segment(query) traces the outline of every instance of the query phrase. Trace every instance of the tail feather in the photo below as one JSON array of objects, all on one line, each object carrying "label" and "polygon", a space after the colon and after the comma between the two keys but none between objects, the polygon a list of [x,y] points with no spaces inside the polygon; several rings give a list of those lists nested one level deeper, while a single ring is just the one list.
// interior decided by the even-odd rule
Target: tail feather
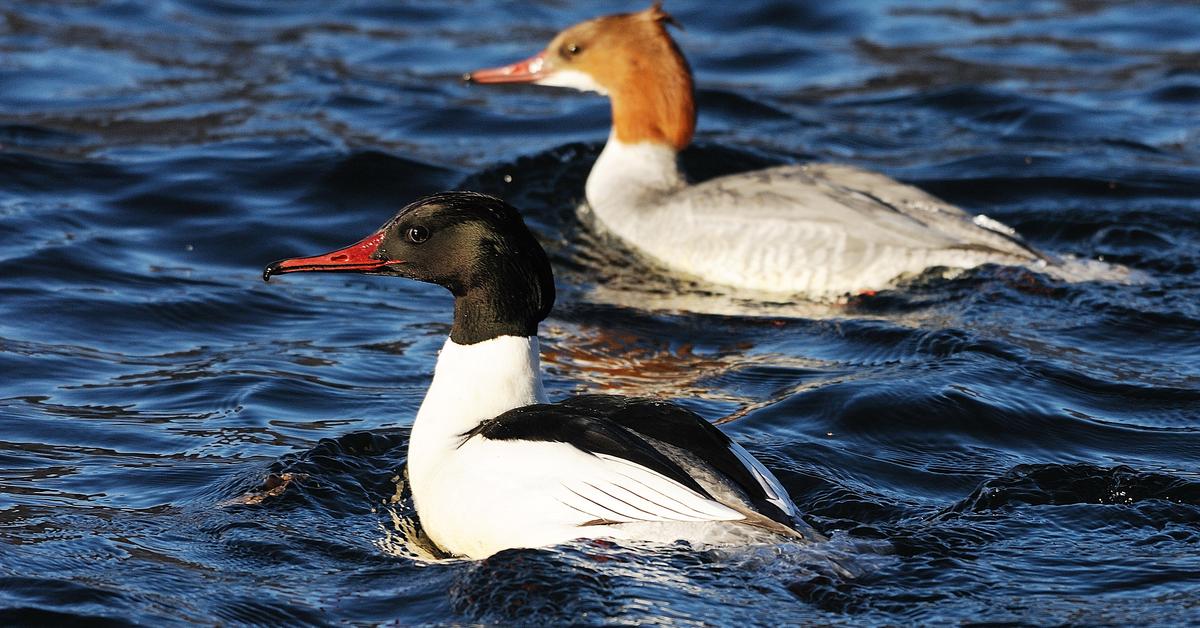
[{"label": "tail feather", "polygon": [[795,527],[786,525],[757,512],[736,504],[725,503],[725,505],[743,515],[745,519],[737,521],[737,523],[763,529],[785,537],[794,538],[807,541],[823,541],[828,539],[806,525],[804,531],[797,530]]},{"label": "tail feather", "polygon": [[1073,283],[1084,282],[1110,282],[1130,285],[1150,283],[1151,279],[1147,274],[1122,265],[1096,260],[1077,258],[1073,256],[1069,256],[1056,259],[1049,263],[1039,264],[1031,266],[1034,270],[1042,272],[1059,280]]}]

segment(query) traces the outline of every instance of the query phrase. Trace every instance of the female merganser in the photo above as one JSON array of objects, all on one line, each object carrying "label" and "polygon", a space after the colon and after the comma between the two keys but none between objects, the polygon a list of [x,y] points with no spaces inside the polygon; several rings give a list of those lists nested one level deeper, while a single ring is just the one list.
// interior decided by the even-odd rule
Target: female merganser
[{"label": "female merganser", "polygon": [[1028,245],[1011,229],[983,215],[975,217],[916,188],[853,166],[826,164],[789,165],[719,178],[688,186],[677,164],[677,155],[692,139],[696,120],[692,76],[688,64],[664,26],[673,19],[656,4],[640,12],[599,17],[562,30],[538,55],[508,66],[474,72],[464,78],[479,83],[532,83],[597,92],[611,99],[613,127],[605,147],[590,172],[585,189],[587,203],[602,226],[664,265],[715,283],[763,291],[797,293],[820,298],[885,289],[901,276],[919,273],[931,267],[969,268],[988,263],[1027,265],[1043,269],[1058,262]]},{"label": "female merganser", "polygon": [[506,548],[548,546],[580,538],[609,537],[628,540],[717,542],[767,537],[820,538],[797,517],[797,509],[777,479],[742,447],[692,411],[661,401],[604,395],[581,396],[548,404],[540,376],[537,327],[550,311],[556,294],[548,258],[515,209],[497,198],[475,193],[449,192],[421,198],[403,209],[377,232],[346,248],[318,256],[277,261],[264,270],[265,281],[275,274],[309,271],[348,272],[397,276],[442,285],[455,296],[453,326],[436,362],[433,380],[414,421],[406,462],[417,515],[430,539],[449,554],[481,559]]}]

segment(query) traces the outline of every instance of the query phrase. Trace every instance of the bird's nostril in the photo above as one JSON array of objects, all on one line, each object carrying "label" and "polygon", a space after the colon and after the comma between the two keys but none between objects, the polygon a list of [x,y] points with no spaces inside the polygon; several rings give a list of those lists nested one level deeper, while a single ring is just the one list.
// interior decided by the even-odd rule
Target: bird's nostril
[{"label": "bird's nostril", "polygon": [[334,262],[342,262],[347,260],[348,256],[345,254],[340,254],[331,257],[330,260]]}]

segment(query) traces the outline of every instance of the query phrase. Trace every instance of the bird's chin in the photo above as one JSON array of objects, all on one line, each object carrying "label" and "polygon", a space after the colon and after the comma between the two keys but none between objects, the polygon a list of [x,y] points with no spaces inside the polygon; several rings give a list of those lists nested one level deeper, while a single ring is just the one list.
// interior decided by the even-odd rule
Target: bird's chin
[{"label": "bird's chin", "polygon": [[538,85],[569,88],[585,92],[593,92],[603,96],[608,96],[608,91],[589,74],[578,70],[566,69],[560,69],[549,73],[533,82]]}]

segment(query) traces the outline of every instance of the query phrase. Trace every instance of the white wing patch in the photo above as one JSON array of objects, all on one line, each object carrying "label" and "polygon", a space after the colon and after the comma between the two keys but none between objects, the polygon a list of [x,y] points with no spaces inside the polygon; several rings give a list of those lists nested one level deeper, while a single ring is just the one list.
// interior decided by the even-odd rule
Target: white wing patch
[{"label": "white wing patch", "polygon": [[562,483],[561,503],[587,518],[585,523],[674,522],[733,521],[745,519],[744,515],[702,495],[663,475],[628,460],[605,454],[596,454],[601,470],[585,478],[572,478]]}]

